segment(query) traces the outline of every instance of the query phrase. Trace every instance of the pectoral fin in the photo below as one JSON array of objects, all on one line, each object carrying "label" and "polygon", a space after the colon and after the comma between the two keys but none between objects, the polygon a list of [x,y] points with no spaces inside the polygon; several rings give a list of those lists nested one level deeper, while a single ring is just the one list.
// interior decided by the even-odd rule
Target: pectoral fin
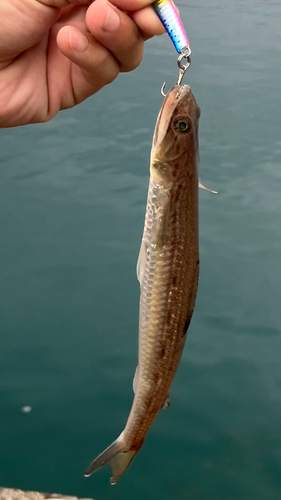
[{"label": "pectoral fin", "polygon": [[137,366],[134,377],[133,382],[133,390],[135,394],[136,391],[137,384],[138,372],[138,366]]},{"label": "pectoral fin", "polygon": [[218,192],[210,189],[206,187],[202,184],[201,180],[199,178],[199,188],[203,189],[209,192],[216,194],[218,194]]},{"label": "pectoral fin", "polygon": [[137,266],[137,277],[141,287],[142,284],[144,273],[146,258],[146,250],[147,250],[145,241],[143,238],[141,245],[138,259]]}]

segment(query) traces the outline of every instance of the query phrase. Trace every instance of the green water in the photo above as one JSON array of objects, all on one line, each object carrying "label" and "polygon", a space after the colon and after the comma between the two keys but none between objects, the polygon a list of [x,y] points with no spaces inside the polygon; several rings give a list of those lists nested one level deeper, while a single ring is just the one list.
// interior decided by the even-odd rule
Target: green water
[{"label": "green water", "polygon": [[[201,270],[198,298],[182,361],[171,392],[171,408],[162,412],[148,435],[145,445],[117,486],[110,486],[107,467],[88,479],[83,477],[84,467],[122,431],[132,402],[132,381],[137,359],[137,335],[139,288],[135,272],[143,225],[148,180],[150,147],[155,121],[161,102],[160,87],[165,79],[170,88],[176,79],[175,52],[166,36],[147,42],[144,62],[136,72],[124,76],[76,109],[64,112],[48,124],[0,131],[0,333],[0,485],[91,497],[101,500],[281,500],[281,336],[280,332],[281,296],[281,101],[280,38],[281,4],[277,1],[194,0],[178,4],[193,47],[192,66],[185,80],[192,88],[202,111],[200,126],[201,178],[206,185],[220,192],[216,195],[200,191],[200,242]],[[24,404],[33,407],[30,414],[20,412]]]}]

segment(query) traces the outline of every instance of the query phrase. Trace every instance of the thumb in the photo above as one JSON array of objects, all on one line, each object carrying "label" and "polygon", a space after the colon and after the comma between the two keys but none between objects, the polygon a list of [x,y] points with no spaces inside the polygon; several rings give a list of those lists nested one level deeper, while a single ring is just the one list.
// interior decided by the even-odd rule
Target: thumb
[{"label": "thumb", "polygon": [[11,59],[23,52],[42,40],[60,16],[64,7],[69,8],[79,5],[89,5],[93,0],[0,0],[1,37],[0,40],[0,61]]}]

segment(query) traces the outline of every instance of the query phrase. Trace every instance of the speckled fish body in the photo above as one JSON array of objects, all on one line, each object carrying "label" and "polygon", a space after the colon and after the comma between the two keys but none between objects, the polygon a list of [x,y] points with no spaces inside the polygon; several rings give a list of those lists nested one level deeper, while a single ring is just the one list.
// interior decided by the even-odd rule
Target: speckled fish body
[{"label": "speckled fish body", "polygon": [[148,431],[160,410],[168,405],[168,394],[180,360],[196,299],[199,267],[198,234],[198,130],[200,111],[189,86],[175,86],[167,94],[159,114],[155,130],[151,155],[150,180],[144,230],[137,270],[141,289],[139,327],[139,361],[135,379],[135,395],[131,411],[124,430],[114,443],[92,462],[85,474],[89,475],[106,463],[110,466],[112,474],[111,481],[113,485],[124,472],[142,445]]}]

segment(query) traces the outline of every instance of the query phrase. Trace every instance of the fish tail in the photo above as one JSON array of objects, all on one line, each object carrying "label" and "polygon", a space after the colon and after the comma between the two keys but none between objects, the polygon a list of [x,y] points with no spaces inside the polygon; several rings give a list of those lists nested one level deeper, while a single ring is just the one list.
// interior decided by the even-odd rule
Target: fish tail
[{"label": "fish tail", "polygon": [[87,477],[104,465],[108,464],[111,470],[111,475],[110,482],[113,486],[117,481],[126,470],[137,453],[141,448],[127,451],[124,451],[125,448],[123,438],[122,440],[122,434],[107,448],[89,465],[84,474]]}]

